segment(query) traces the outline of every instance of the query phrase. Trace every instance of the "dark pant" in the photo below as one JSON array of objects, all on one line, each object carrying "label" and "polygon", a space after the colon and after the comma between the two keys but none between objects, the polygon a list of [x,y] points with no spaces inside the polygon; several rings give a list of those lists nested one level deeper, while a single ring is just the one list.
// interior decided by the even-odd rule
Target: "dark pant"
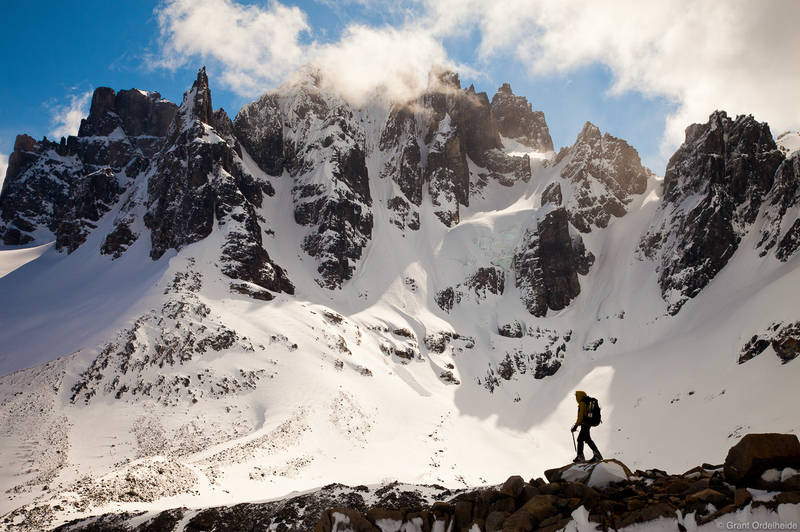
[{"label": "dark pant", "polygon": [[595,444],[591,438],[590,433],[591,426],[587,424],[582,424],[580,430],[577,441],[577,452],[579,456],[583,456],[584,442],[588,445],[591,450],[596,454],[594,455],[601,455],[597,448]]}]

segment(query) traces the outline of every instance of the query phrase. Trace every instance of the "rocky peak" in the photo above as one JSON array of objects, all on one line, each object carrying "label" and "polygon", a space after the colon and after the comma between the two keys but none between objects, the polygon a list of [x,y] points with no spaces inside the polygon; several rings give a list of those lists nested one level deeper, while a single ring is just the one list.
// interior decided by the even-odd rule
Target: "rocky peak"
[{"label": "rocky peak", "polygon": [[761,197],[770,189],[776,168],[784,160],[773,138],[768,124],[757,122],[752,115],[740,115],[734,120],[730,119],[724,111],[714,111],[706,124],[694,124],[687,127],[685,141],[668,163],[664,178],[664,200],[670,202],[679,201],[688,194],[695,193],[716,185],[726,188],[736,203],[741,204],[749,199],[755,200],[747,214],[748,219],[756,214]]},{"label": "rocky peak", "polygon": [[188,122],[195,119],[207,124],[212,125],[214,116],[211,98],[211,93],[205,67],[202,67],[198,72],[197,77],[190,90],[184,93],[183,102],[178,112],[183,118],[184,124],[188,124]]},{"label": "rocky peak", "polygon": [[113,207],[119,196],[158,150],[178,107],[163,100],[157,92],[146,92],[135,89],[116,91],[107,87],[99,87],[94,91],[89,116],[82,120],[77,137],[62,138],[59,144],[45,138],[38,142],[26,135],[18,137],[9,165],[3,196],[0,200],[0,234],[6,244],[15,245],[37,242],[43,243],[55,237],[57,249],[71,252],[81,245],[103,215]]},{"label": "rocky peak", "polygon": [[511,86],[508,82],[504,82],[498,90],[498,94],[495,96],[499,95],[508,96],[514,96],[514,94]]},{"label": "rocky peak", "polygon": [[597,141],[601,139],[602,135],[598,127],[589,121],[586,121],[584,125],[576,140],[576,143],[592,143]]},{"label": "rocky peak", "polygon": [[[396,105],[391,111],[381,136],[380,150],[395,152],[380,175],[391,177],[399,186],[405,197],[397,196],[391,199],[390,207],[396,214],[392,222],[398,225],[418,228],[419,213],[412,205],[419,205],[426,184],[437,216],[445,225],[452,226],[460,221],[460,206],[468,206],[471,194],[480,194],[491,178],[506,186],[530,179],[530,163],[527,157],[511,157],[505,154],[489,99],[485,92],[476,92],[473,86],[461,91],[458,75],[440,68],[434,68],[429,75],[429,87],[417,101]],[[480,169],[472,176],[468,161],[474,162]],[[408,109],[425,110],[419,114]],[[427,150],[421,148],[420,144],[426,145]]]},{"label": "rocky peak", "polygon": [[566,205],[572,225],[583,233],[590,232],[593,224],[604,229],[612,218],[626,215],[626,205],[632,201],[632,195],[643,193],[646,189],[648,177],[652,174],[642,164],[637,151],[626,142],[607,133],[602,136],[599,128],[587,121],[570,149],[561,150],[555,161],[556,165],[563,164],[560,175],[572,191],[567,196]]},{"label": "rocky peak", "polygon": [[543,112],[533,110],[531,105],[525,97],[515,96],[509,83],[504,83],[491,100],[491,110],[496,121],[499,133],[505,137],[516,141],[537,151],[553,151],[553,145]]},{"label": "rocky peak", "polygon": [[79,130],[79,136],[83,137],[90,136],[104,136],[109,134],[117,127],[118,123],[113,116],[107,116],[111,113],[114,113],[115,93],[113,89],[106,87],[98,87],[93,93],[89,115],[86,119],[82,119]]},{"label": "rocky peak", "polygon": [[293,293],[294,288],[282,268],[272,261],[263,246],[262,231],[256,209],[261,206],[264,193],[271,196],[275,192],[268,181],[258,179],[246,171],[241,156],[241,150],[234,136],[234,127],[226,112],[220,109],[215,112],[211,109],[211,95],[204,67],[190,90],[185,93],[183,103],[171,127],[172,133],[153,162],[152,175],[147,184],[148,202],[144,222],[151,232],[151,257],[158,260],[168,249],[177,249],[205,238],[215,230],[222,233],[224,240],[220,256],[220,268],[225,275],[240,282],[231,285],[231,289],[264,300],[273,299],[273,292]]},{"label": "rocky peak", "polygon": [[122,90],[117,93],[112,89],[107,87],[99,87],[94,91],[89,116],[81,121],[78,137],[95,137],[111,135],[119,127],[127,136],[134,137],[144,135],[158,137],[165,136],[177,109],[176,104],[162,100],[159,92],[147,92],[136,89]]},{"label": "rocky peak", "polygon": [[460,90],[461,86],[459,76],[458,74],[450,70],[440,66],[434,66],[429,73],[428,78],[428,90],[434,92],[440,91],[444,89]]},{"label": "rocky peak", "polygon": [[[658,217],[641,241],[640,249],[644,257],[658,259],[659,282],[670,313],[675,314],[688,299],[696,296],[726,264],[757,217],[764,198],[773,187],[777,170],[785,159],[773,140],[768,124],[758,122],[751,116],[738,116],[734,121],[722,110],[711,114],[707,123],[687,127],[685,141],[670,159],[665,173],[663,200]],[[780,232],[780,223],[772,224],[771,237],[764,236],[762,243],[770,240],[774,243]],[[772,215],[772,223],[782,218],[782,213]],[[785,203],[776,197],[782,194],[774,190],[776,204]],[[784,189],[791,196],[792,186]]]},{"label": "rocky peak", "polygon": [[266,173],[273,176],[279,176],[283,171],[285,162],[283,140],[283,116],[279,108],[277,95],[269,92],[253,102],[242,107],[233,122],[234,131],[237,138],[261,169]]}]

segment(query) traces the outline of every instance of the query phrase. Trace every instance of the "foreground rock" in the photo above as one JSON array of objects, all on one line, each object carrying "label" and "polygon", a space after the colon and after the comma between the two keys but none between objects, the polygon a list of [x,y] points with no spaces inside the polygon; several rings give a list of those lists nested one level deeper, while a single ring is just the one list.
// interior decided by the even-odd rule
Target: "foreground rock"
[{"label": "foreground rock", "polygon": [[[800,443],[794,434],[749,434],[730,450],[724,465],[703,464],[682,474],[669,474],[658,469],[632,471],[620,461],[612,459],[593,464],[571,464],[545,472],[546,480],[539,478],[526,481],[520,476],[512,476],[501,485],[454,492],[439,486],[413,486],[394,483],[378,487],[331,485],[306,494],[278,501],[194,510],[179,508],[156,513],[109,514],[68,523],[56,529],[60,531],[152,530],[221,531],[246,530],[275,530],[285,532],[398,532],[403,531],[426,532],[445,530],[457,532],[528,531],[557,531],[576,521],[584,521],[603,530],[616,529],[667,517],[661,524],[665,530],[683,529],[724,519],[734,522],[733,513],[760,508],[775,512],[780,505],[793,505],[800,512]],[[790,515],[784,506],[781,516]]]}]

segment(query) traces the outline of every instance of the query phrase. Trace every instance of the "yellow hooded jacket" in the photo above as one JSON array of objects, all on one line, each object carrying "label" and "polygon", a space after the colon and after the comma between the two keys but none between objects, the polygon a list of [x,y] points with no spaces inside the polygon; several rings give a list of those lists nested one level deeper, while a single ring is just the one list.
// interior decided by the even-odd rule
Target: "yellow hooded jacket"
[{"label": "yellow hooded jacket", "polygon": [[586,413],[587,409],[587,405],[583,400],[587,394],[583,391],[576,391],[575,394],[576,401],[578,402],[578,414],[577,419],[574,426],[578,427],[582,423]]}]

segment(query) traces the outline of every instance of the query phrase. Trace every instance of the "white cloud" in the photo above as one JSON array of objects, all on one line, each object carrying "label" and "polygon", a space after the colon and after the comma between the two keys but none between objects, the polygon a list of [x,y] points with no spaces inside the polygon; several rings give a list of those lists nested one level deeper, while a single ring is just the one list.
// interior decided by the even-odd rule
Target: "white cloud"
[{"label": "white cloud", "polygon": [[[156,10],[162,38],[162,57],[153,65],[171,68],[181,66],[199,57],[221,72],[221,82],[242,96],[254,97],[277,85],[304,64],[315,64],[325,75],[325,82],[339,90],[343,96],[359,101],[376,89],[385,88],[392,97],[406,96],[426,86],[429,69],[436,64],[454,66],[441,42],[429,29],[418,23],[399,6],[392,17],[407,19],[398,27],[387,25],[376,27],[357,24],[348,24],[337,42],[325,43],[310,39],[303,41],[305,35],[312,36],[305,15],[298,7],[287,7],[274,0],[266,7],[240,5],[229,0],[170,0]],[[376,7],[372,3],[358,0],[351,4],[372,12]]]},{"label": "white cloud", "polygon": [[2,191],[2,187],[5,179],[8,163],[8,157],[6,154],[0,153],[0,191]]},{"label": "white cloud", "polygon": [[503,54],[511,54],[538,75],[567,72],[589,64],[607,65],[614,77],[613,92],[636,91],[652,96],[665,97],[677,103],[677,111],[666,119],[662,148],[665,155],[683,140],[683,129],[692,122],[705,122],[714,109],[725,109],[732,115],[746,113],[769,123],[776,133],[800,124],[800,36],[795,27],[800,15],[800,3],[793,0],[766,2],[735,0],[725,2],[689,0],[666,2],[649,2],[574,0],[509,0],[486,2],[455,2],[430,1],[429,10],[441,19],[439,24],[476,24],[481,34],[479,56],[485,60]]},{"label": "white cloud", "polygon": [[325,82],[337,89],[346,98],[358,102],[376,90],[381,90],[394,100],[404,99],[419,93],[427,86],[427,78],[432,66],[452,64],[445,49],[430,33],[419,27],[395,29],[390,27],[375,28],[358,25],[348,27],[340,41],[333,44],[315,45],[310,48],[309,58],[323,70]]},{"label": "white cloud", "polygon": [[52,129],[49,134],[55,139],[58,139],[63,136],[77,135],[81,120],[88,115],[88,105],[92,95],[92,91],[79,94],[74,94],[69,96],[69,103],[62,105],[56,105],[50,106],[52,117]]},{"label": "white cloud", "polygon": [[[303,63],[316,62],[326,71],[328,80],[355,99],[382,85],[402,94],[423,87],[429,68],[436,63],[452,66],[445,43],[477,33],[479,44],[474,56],[473,72],[497,57],[510,56],[537,77],[568,73],[586,65],[606,65],[613,77],[612,92],[634,91],[674,101],[677,110],[665,120],[662,149],[666,155],[683,140],[683,129],[692,122],[704,122],[714,109],[726,109],[730,114],[749,113],[771,125],[775,132],[800,127],[800,33],[794,27],[800,18],[800,2],[789,0],[762,2],[755,0],[677,0],[669,2],[634,2],[627,0],[408,0],[396,7],[396,26],[349,24],[338,41],[324,44],[302,41],[303,36],[313,37],[304,12],[273,1],[265,7],[243,6],[228,0],[170,0],[157,11],[163,39],[164,67],[184,64],[197,56],[216,61],[224,83],[242,95],[253,96],[270,89]],[[373,3],[355,0],[347,8],[370,10]]]},{"label": "white cloud", "polygon": [[184,65],[198,55],[204,60],[214,60],[221,70],[223,82],[239,94],[252,96],[264,93],[264,88],[280,82],[305,62],[305,49],[299,39],[309,28],[305,13],[296,7],[287,7],[274,0],[268,7],[244,6],[228,0],[169,0],[156,11],[162,38],[162,55],[153,65],[172,68]]}]

